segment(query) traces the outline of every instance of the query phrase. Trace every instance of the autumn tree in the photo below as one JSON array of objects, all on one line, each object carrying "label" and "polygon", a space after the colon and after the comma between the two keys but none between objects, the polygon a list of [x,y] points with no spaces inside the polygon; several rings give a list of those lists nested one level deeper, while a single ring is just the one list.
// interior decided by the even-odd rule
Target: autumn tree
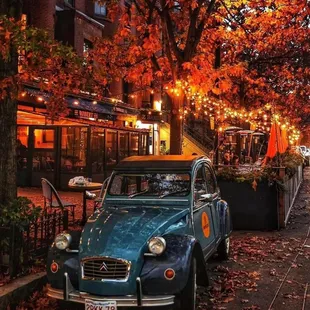
[{"label": "autumn tree", "polygon": [[[131,10],[119,5],[119,1],[106,1],[111,17],[118,20],[119,28],[111,40],[98,41],[93,53],[98,63],[108,72],[133,83],[137,89],[154,88],[161,89],[161,86],[171,99],[171,132],[170,141],[172,154],[180,154],[182,150],[182,110],[192,99],[206,95],[222,103],[222,111],[228,108],[249,110],[263,106],[271,102],[280,111],[290,117],[299,118],[296,112],[306,109],[308,91],[306,81],[308,69],[305,63],[310,44],[306,41],[309,22],[308,9],[304,1],[293,1],[209,0],[178,1],[164,0],[131,0]],[[221,65],[215,66],[215,55],[220,55]],[[283,103],[287,103],[289,98],[290,105],[283,108]],[[294,78],[298,71],[299,79]],[[222,121],[219,116],[216,121]]]},{"label": "autumn tree", "polygon": [[280,113],[292,123],[298,124],[301,129],[307,130],[310,123],[310,107],[308,103],[310,92],[309,75],[310,53],[310,45],[308,40],[310,21],[309,8],[305,1],[296,1],[283,0],[279,1],[245,1],[241,3],[231,2],[223,5],[222,12],[226,14],[226,20],[229,28],[222,29],[222,40],[225,50],[222,61],[230,64],[243,62],[246,66],[246,70],[240,79],[234,79],[230,92],[223,96],[231,102],[237,102],[241,83],[244,88],[244,100],[246,105],[252,107],[258,107],[269,103],[274,110]]},{"label": "autumn tree", "polygon": [[31,83],[49,94],[49,100],[45,103],[50,118],[54,119],[66,113],[67,106],[64,98],[66,93],[77,93],[88,88],[95,91],[95,85],[90,85],[92,80],[90,76],[92,72],[91,66],[83,59],[79,59],[71,47],[64,46],[50,39],[47,33],[42,30],[28,27],[21,17],[21,1],[6,0],[1,2],[0,9],[0,51],[0,137],[0,187],[0,205],[8,203],[15,199],[17,195],[16,178],[16,137],[17,115],[17,102],[18,94],[22,91],[24,83]]}]

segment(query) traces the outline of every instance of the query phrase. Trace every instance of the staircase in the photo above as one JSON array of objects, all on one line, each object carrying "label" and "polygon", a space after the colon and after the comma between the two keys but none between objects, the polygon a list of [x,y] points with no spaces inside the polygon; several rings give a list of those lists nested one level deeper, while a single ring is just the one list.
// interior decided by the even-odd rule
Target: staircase
[{"label": "staircase", "polygon": [[[210,152],[213,148],[213,140],[208,137],[206,137],[206,135],[203,136],[193,130],[191,130],[188,126],[184,125],[183,140],[183,154],[186,155],[191,155],[192,153],[196,153],[199,155],[206,155],[208,156]],[[167,123],[163,123],[165,124],[161,124],[161,130],[165,131],[166,135],[170,136],[170,125]]]}]

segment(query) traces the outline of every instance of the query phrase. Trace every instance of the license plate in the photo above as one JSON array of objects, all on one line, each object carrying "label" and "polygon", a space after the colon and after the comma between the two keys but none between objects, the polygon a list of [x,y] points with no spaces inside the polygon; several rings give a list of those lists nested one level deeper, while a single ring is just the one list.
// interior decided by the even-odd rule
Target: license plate
[{"label": "license plate", "polygon": [[99,301],[87,299],[85,301],[85,310],[117,310],[117,306],[116,301]]}]

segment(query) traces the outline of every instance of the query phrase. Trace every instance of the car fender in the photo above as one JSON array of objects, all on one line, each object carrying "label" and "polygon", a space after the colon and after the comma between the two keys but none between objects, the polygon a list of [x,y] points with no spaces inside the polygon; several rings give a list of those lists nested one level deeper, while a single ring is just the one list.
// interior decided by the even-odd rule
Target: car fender
[{"label": "car fender", "polygon": [[232,231],[232,223],[230,214],[230,210],[229,206],[227,202],[223,200],[220,200],[218,203],[218,209],[220,212],[220,226],[222,237],[223,238],[224,238],[230,235]]},{"label": "car fender", "polygon": [[[52,245],[49,250],[47,260],[47,273],[48,283],[54,288],[63,289],[63,282],[64,272],[68,273],[72,286],[77,290],[79,286],[79,275],[80,269],[79,256],[77,252],[81,233],[77,231],[69,231],[72,237],[72,242],[69,248],[69,251],[57,249],[54,243]],[[50,267],[53,262],[57,263],[59,268],[57,272],[52,272]]]},{"label": "car fender", "polygon": [[[207,278],[206,264],[203,257],[203,253],[200,244],[193,236],[185,235],[176,235],[171,234],[162,236],[166,239],[166,250],[161,256],[145,256],[145,259],[140,276],[142,285],[142,292],[147,295],[174,294],[180,293],[184,288],[187,283],[190,271],[190,268],[192,257],[195,256],[197,263],[197,281],[199,285],[207,285]],[[170,280],[165,278],[165,271],[170,268],[175,271],[175,277]]]}]

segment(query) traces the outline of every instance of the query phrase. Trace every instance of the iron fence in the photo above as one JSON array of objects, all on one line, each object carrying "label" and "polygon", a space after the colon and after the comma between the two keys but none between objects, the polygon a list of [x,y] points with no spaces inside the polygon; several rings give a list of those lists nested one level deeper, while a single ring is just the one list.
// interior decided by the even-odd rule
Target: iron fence
[{"label": "iron fence", "polygon": [[13,277],[31,267],[35,260],[41,258],[45,258],[47,254],[48,250],[56,235],[64,230],[68,229],[68,211],[66,210],[62,212],[54,210],[53,213],[44,213],[35,221],[24,227],[13,225],[9,227],[0,227],[0,264],[1,268],[7,269],[9,273]]}]

